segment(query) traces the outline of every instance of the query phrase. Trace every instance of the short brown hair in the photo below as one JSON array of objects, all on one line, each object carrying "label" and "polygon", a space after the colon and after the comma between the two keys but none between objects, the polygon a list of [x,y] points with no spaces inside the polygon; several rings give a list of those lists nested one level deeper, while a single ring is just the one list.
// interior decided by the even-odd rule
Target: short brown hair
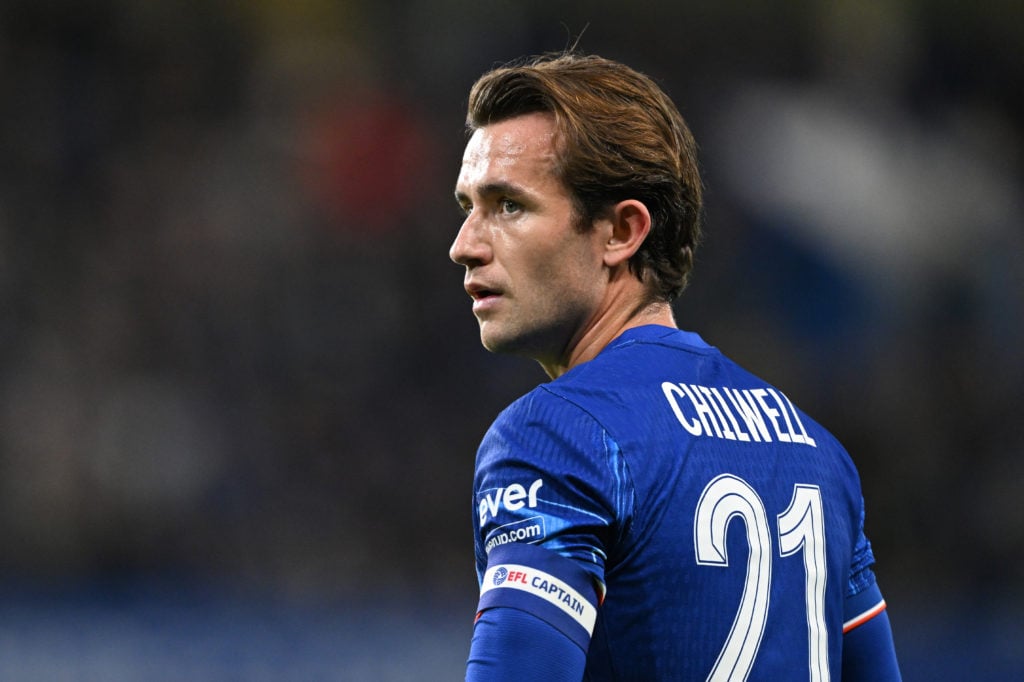
[{"label": "short brown hair", "polygon": [[649,274],[653,297],[671,302],[687,285],[701,231],[702,209],[702,187],[694,138],[675,105],[658,85],[645,75],[615,61],[592,55],[564,53],[534,57],[500,67],[483,75],[471,88],[467,118],[469,131],[515,117],[540,111],[555,115],[560,157],[557,172],[572,194],[581,224],[588,227],[615,203],[631,198],[644,202],[652,216],[652,230],[628,266],[644,282]]}]

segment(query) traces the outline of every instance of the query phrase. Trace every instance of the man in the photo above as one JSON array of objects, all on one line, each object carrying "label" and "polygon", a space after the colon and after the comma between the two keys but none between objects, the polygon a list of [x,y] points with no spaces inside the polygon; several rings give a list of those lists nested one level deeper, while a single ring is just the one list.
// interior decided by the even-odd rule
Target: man
[{"label": "man", "polygon": [[702,193],[693,138],[673,103],[650,79],[618,63],[592,56],[569,54],[535,59],[487,72],[471,90],[468,116],[469,138],[455,192],[466,217],[449,255],[465,268],[465,283],[486,349],[530,357],[553,379],[515,402],[492,425],[478,450],[474,505],[476,557],[481,594],[467,671],[467,680],[588,680],[900,679],[884,602],[871,569],[873,554],[863,532],[863,503],[856,469],[839,443],[779,391],[734,364],[695,334],[677,329],[670,303],[685,288],[699,237]]}]

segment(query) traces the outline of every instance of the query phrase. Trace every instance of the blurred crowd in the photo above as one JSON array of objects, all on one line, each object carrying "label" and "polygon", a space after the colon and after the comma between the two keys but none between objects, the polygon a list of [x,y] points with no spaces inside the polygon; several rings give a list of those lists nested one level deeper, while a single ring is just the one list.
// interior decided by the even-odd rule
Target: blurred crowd
[{"label": "blurred crowd", "polygon": [[458,268],[446,256],[460,219],[451,191],[461,154],[466,91],[478,74],[503,60],[571,45],[624,61],[654,76],[675,98],[701,144],[707,184],[707,233],[692,286],[676,306],[679,322],[780,387],[842,439],[860,466],[868,505],[867,525],[888,593],[1024,603],[1024,421],[1024,182],[1024,12],[1019,4],[900,1],[787,3],[638,3],[624,20],[620,3],[545,2],[211,2],[4,0],[0,10],[0,576],[61,581],[100,575],[160,573],[303,593],[355,594],[372,587],[475,590],[470,538],[471,469],[476,443],[500,408],[545,378],[530,362],[491,356],[481,349]]}]

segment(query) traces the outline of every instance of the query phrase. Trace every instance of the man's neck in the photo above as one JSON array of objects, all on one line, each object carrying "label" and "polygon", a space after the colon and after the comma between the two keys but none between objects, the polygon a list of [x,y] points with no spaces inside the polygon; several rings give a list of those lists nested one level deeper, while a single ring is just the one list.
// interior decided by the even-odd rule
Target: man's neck
[{"label": "man's neck", "polygon": [[540,362],[541,366],[551,379],[555,379],[574,367],[593,359],[609,344],[629,329],[647,325],[659,325],[673,328],[677,327],[670,304],[662,300],[644,305],[636,310],[620,307],[596,318],[595,322],[583,330],[579,338],[570,348],[564,359],[553,363]]}]

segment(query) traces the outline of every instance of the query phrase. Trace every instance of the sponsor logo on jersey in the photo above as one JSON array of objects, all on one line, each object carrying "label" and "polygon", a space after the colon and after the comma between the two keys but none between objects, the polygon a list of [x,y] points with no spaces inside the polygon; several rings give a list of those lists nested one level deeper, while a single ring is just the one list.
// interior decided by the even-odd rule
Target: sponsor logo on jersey
[{"label": "sponsor logo on jersey", "polygon": [[546,537],[544,517],[537,516],[501,526],[488,533],[485,543],[485,550],[488,554],[495,547],[513,542],[537,543]]},{"label": "sponsor logo on jersey", "polygon": [[525,507],[533,509],[537,507],[538,500],[537,495],[538,491],[543,485],[543,480],[538,478],[526,487],[518,483],[513,483],[507,486],[480,492],[478,506],[479,522],[481,529],[489,518],[497,517],[501,510],[517,511]]}]

